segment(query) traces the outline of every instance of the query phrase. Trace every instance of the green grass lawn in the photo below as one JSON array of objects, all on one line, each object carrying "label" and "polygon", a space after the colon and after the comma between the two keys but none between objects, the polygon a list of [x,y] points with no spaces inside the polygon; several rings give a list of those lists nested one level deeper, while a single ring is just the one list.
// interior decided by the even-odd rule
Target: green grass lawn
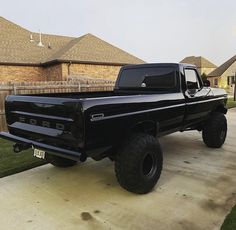
[{"label": "green grass lawn", "polygon": [[236,228],[236,205],[232,210],[231,212],[226,218],[221,228],[221,230],[235,230]]},{"label": "green grass lawn", "polygon": [[32,149],[17,154],[13,152],[13,147],[12,149],[13,142],[10,142],[3,139],[0,139],[0,178],[9,175],[23,171],[40,165],[45,164],[45,162],[41,160],[34,157],[33,158],[33,154]]},{"label": "green grass lawn", "polygon": [[227,102],[227,108],[230,108],[228,109],[235,107],[236,107],[236,101],[233,100],[233,98],[229,98]]}]

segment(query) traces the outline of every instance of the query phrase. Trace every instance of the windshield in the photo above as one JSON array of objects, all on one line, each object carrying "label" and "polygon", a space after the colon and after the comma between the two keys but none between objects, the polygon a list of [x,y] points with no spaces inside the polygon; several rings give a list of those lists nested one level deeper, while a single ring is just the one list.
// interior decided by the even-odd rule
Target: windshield
[{"label": "windshield", "polygon": [[132,68],[124,69],[121,73],[119,81],[119,88],[137,88],[150,89],[165,90],[176,89],[176,69],[173,67],[166,66],[168,67],[152,67]]}]

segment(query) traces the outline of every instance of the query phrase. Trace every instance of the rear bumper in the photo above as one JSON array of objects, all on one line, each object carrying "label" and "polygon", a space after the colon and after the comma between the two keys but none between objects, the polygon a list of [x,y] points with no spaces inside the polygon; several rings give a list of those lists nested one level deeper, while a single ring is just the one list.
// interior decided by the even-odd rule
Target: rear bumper
[{"label": "rear bumper", "polygon": [[0,132],[0,137],[14,142],[17,143],[26,144],[24,145],[29,145],[29,147],[42,149],[43,150],[48,151],[53,154],[59,156],[70,159],[75,160],[80,160],[83,156],[83,154],[79,152],[66,149],[49,145],[39,142],[16,136],[11,134],[7,132]]}]

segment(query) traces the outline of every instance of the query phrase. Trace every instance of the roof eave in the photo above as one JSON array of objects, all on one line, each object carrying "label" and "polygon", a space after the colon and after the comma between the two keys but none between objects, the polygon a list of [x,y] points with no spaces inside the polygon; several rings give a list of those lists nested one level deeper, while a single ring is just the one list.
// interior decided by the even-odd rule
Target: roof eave
[{"label": "roof eave", "polygon": [[40,67],[41,65],[41,63],[27,63],[13,62],[1,62],[0,60],[0,65],[5,65],[10,66],[8,65],[13,66],[25,66]]},{"label": "roof eave", "polygon": [[[65,63],[83,64],[87,64],[102,65],[117,66],[121,66],[135,64],[139,64],[138,62],[136,63],[121,63],[103,62],[87,61],[69,60],[63,60],[58,59],[49,61],[45,62],[35,63],[30,63],[24,62],[26,63],[14,62],[1,62],[0,60],[0,65],[11,66],[27,66],[38,67],[42,66],[45,67],[51,65]],[[141,65],[141,60],[140,63]],[[143,63],[145,63],[144,61]]]},{"label": "roof eave", "polygon": [[[137,63],[121,63],[105,62],[88,61],[72,60],[68,60],[58,59],[54,59],[56,60],[51,60],[43,63],[40,65],[45,66],[46,66],[54,64],[66,63],[81,64],[87,64],[102,65],[117,66],[121,66],[133,64],[139,64]],[[140,62],[141,64],[141,61]]]},{"label": "roof eave", "polygon": [[217,77],[217,78],[221,76],[215,75],[207,75],[207,78],[212,78]]}]

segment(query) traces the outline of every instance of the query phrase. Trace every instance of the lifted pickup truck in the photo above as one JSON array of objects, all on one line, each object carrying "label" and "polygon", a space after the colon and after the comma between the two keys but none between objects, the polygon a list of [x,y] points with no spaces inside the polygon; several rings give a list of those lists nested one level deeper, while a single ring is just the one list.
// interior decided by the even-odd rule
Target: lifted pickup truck
[{"label": "lifted pickup truck", "polygon": [[118,181],[122,187],[131,192],[142,194],[147,193],[152,190],[159,178],[162,170],[163,159],[161,147],[158,141],[158,137],[178,131],[195,130],[202,131],[203,142],[210,148],[220,148],[225,140],[227,132],[226,110],[227,94],[223,89],[214,89],[209,87],[209,81],[203,82],[195,66],[184,64],[149,64],[125,66],[120,71],[113,91],[105,92],[68,93],[33,95],[12,95],[7,97],[5,106],[6,110],[6,116],[9,132],[1,132],[0,136],[15,142],[14,151],[18,152],[30,148],[34,148],[34,155],[43,159],[58,167],[71,167],[79,161],[83,162],[89,157],[98,160],[108,157],[115,162],[115,170]]}]

